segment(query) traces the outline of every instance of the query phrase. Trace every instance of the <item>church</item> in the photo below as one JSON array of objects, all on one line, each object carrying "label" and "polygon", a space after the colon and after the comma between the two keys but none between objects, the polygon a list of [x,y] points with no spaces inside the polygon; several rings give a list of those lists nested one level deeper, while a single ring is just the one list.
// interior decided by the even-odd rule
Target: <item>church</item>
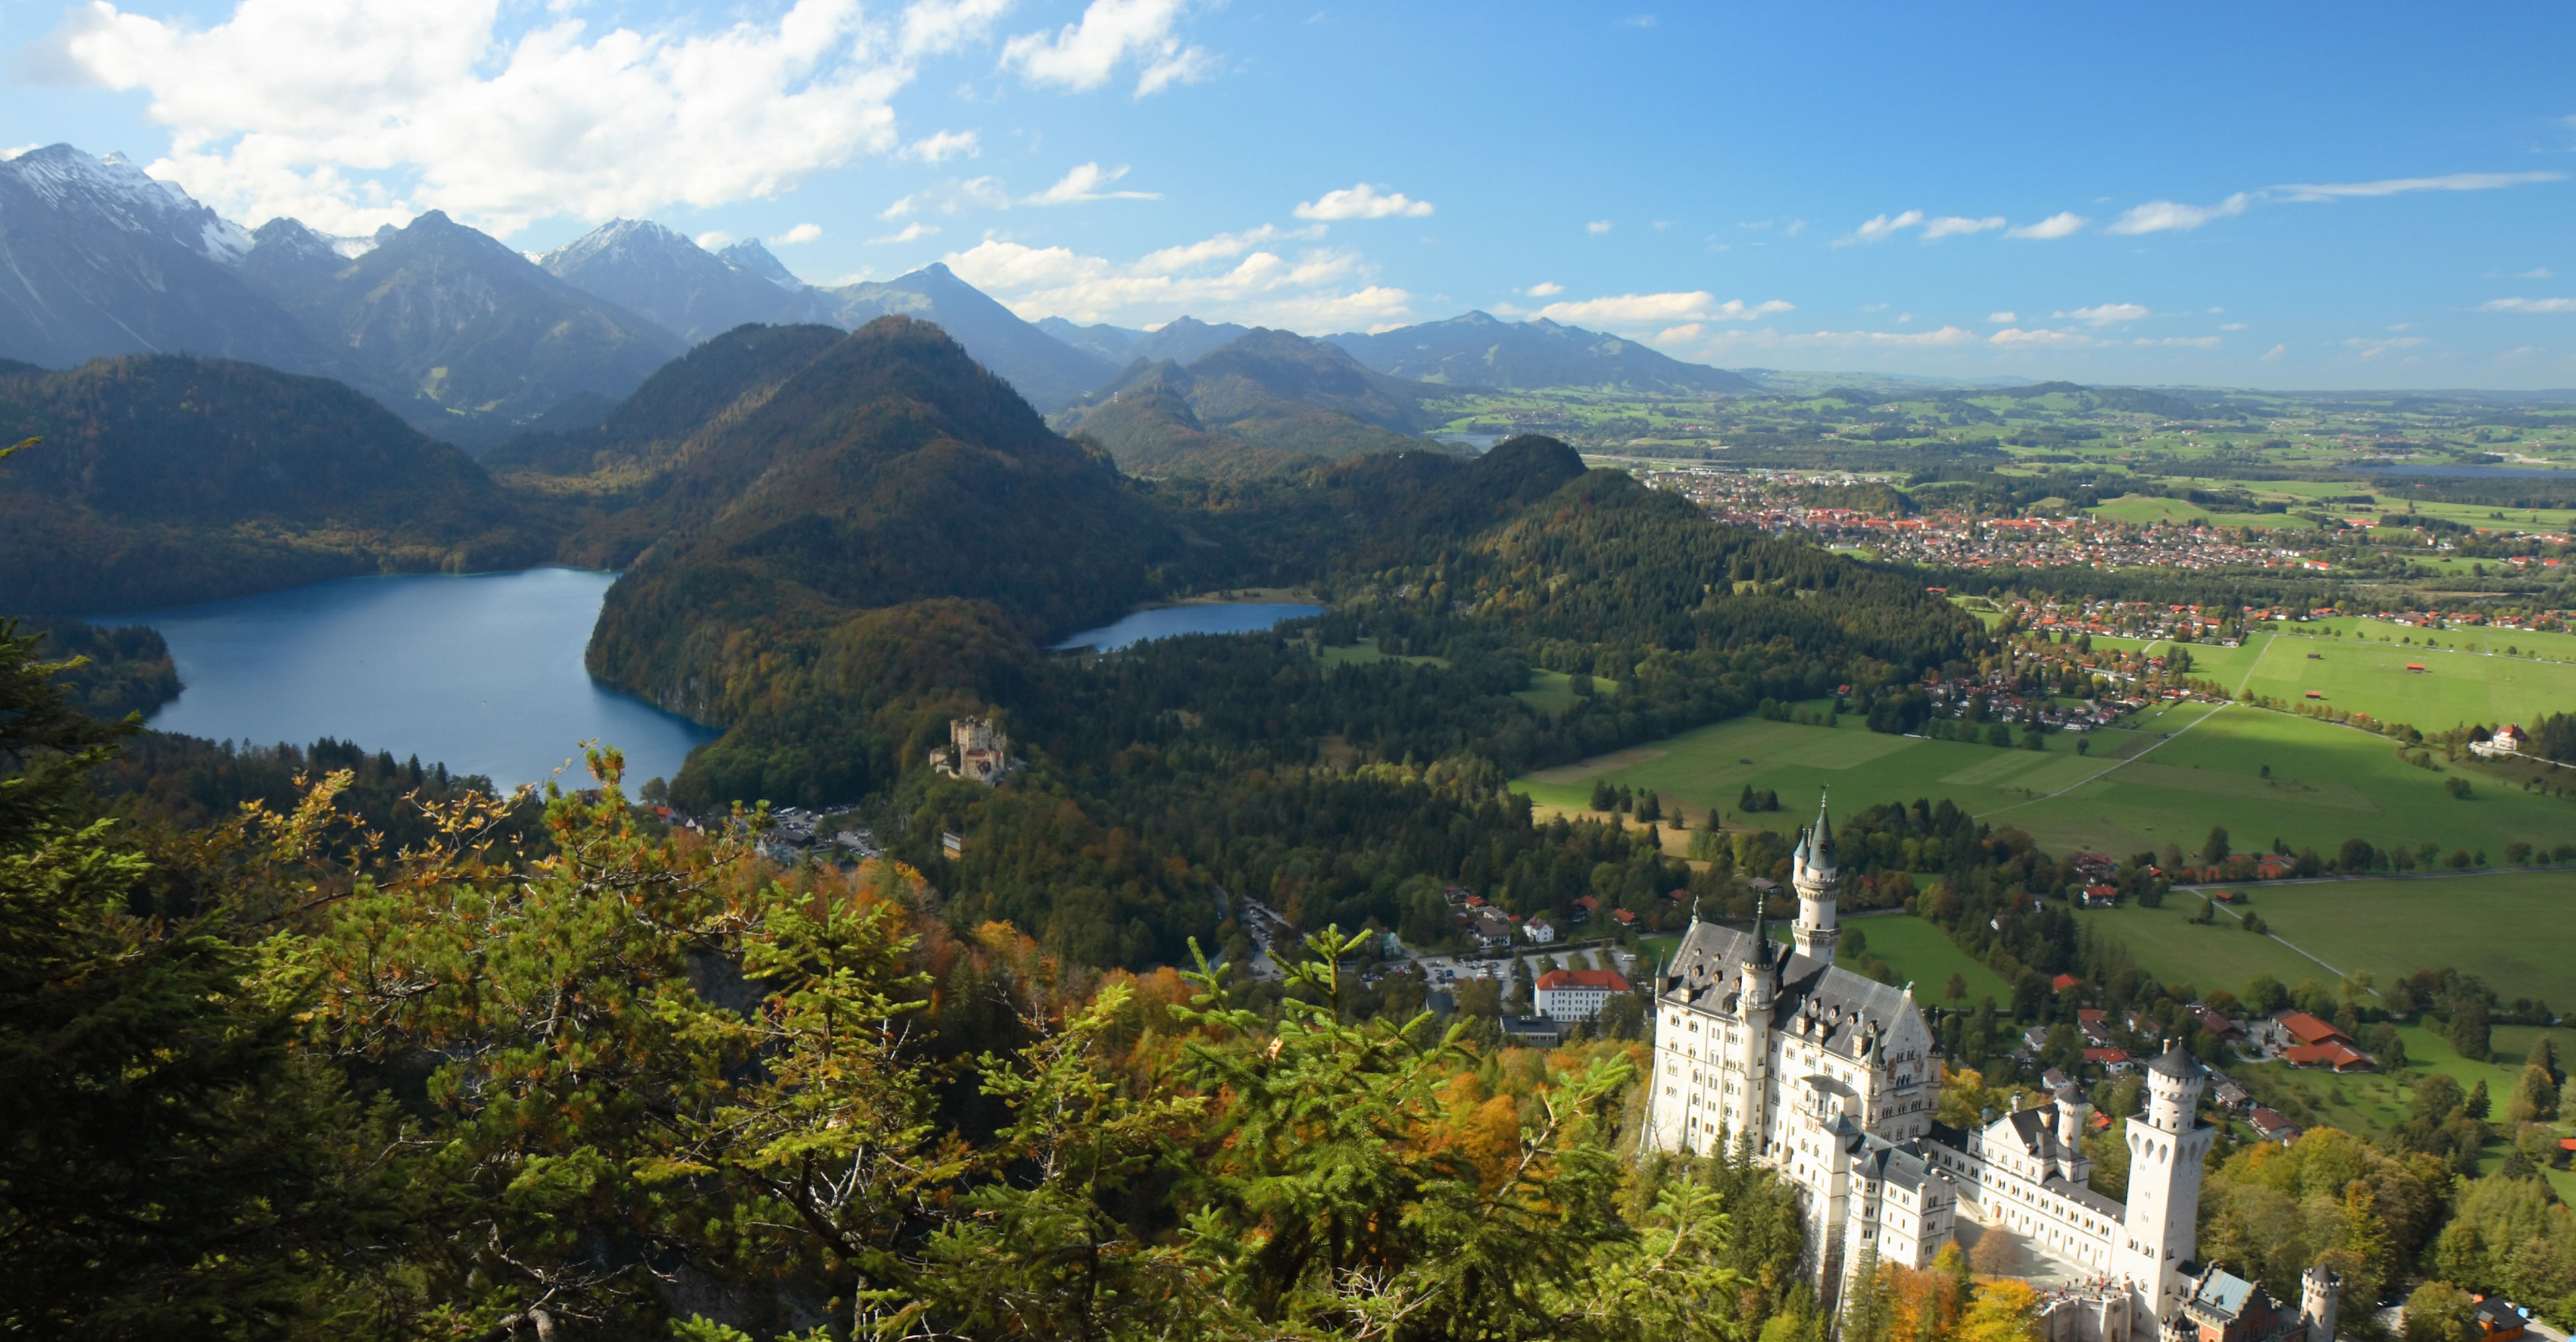
[{"label": "church", "polygon": [[2084,1334],[2116,1342],[2168,1334],[2204,1285],[2195,1250],[2200,1171],[2216,1130],[2196,1116],[2202,1069],[2185,1054],[2170,1050],[2146,1066],[2147,1109],[2126,1123],[2130,1194],[2125,1205],[2092,1191],[2082,1141],[2091,1112],[2083,1092],[2070,1084],[2046,1104],[1955,1129],[1936,1122],[1941,1072],[1932,1033],[1912,994],[1836,966],[1838,872],[1829,814],[1821,803],[1815,825],[1800,834],[1792,866],[1799,911],[1788,947],[1772,943],[1760,912],[1750,933],[1696,921],[1655,980],[1656,1045],[1647,1138],[1658,1149],[1714,1155],[1739,1141],[1795,1185],[1808,1217],[1812,1268],[1829,1308],[1865,1256],[1919,1270],[1952,1238],[1961,1212],[2022,1237],[2032,1249],[2100,1283]]}]

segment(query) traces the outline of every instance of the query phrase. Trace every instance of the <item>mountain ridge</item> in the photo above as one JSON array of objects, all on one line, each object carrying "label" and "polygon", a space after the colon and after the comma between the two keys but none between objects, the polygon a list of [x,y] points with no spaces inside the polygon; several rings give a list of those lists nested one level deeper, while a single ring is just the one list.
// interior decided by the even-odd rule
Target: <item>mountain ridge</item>
[{"label": "mountain ridge", "polygon": [[1753,381],[1722,369],[1679,361],[1634,341],[1538,318],[1518,323],[1506,322],[1478,309],[1456,317],[1377,333],[1347,332],[1324,337],[1375,371],[1414,380],[1519,390],[1549,387],[1606,387],[1671,394],[1750,393],[1760,389]]}]

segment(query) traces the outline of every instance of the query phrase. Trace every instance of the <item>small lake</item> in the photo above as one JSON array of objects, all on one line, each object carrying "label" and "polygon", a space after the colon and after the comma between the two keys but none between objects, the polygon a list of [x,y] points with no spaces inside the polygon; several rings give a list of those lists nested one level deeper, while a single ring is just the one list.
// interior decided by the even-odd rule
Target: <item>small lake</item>
[{"label": "small lake", "polygon": [[1077,633],[1053,646],[1055,651],[1086,648],[1111,653],[1141,642],[1187,634],[1227,634],[1266,631],[1286,621],[1321,614],[1324,606],[1284,603],[1202,603],[1153,608],[1132,613],[1112,625]]},{"label": "small lake", "polygon": [[2397,464],[2362,466],[2353,468],[2358,472],[2375,475],[2412,475],[2437,477],[2576,478],[2576,474],[2564,469],[2435,463],[2431,464]]},{"label": "small lake", "polygon": [[566,786],[589,785],[578,743],[590,738],[625,751],[630,789],[650,778],[676,775],[689,750],[721,733],[599,685],[583,667],[585,647],[614,573],[545,567],[517,574],[364,576],[191,607],[94,619],[98,624],[149,624],[165,636],[185,691],[149,721],[158,730],[221,740],[305,745],[326,736],[448,767],[454,773],[487,775],[501,788],[545,780],[563,765]]}]

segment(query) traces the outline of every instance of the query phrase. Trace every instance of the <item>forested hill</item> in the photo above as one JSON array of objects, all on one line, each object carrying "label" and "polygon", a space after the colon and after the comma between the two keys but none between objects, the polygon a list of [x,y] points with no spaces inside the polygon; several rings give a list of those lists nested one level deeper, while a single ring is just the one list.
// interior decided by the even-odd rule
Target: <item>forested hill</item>
[{"label": "forested hill", "polygon": [[789,378],[847,335],[837,328],[815,325],[768,326],[748,323],[713,337],[658,370],[631,395],[591,417],[590,422],[549,432],[530,432],[501,443],[481,460],[497,476],[526,472],[562,477],[595,477],[588,492],[607,493],[630,487],[676,462],[704,432],[722,422],[751,412]]},{"label": "forested hill", "polygon": [[611,592],[590,650],[593,670],[673,708],[726,722],[737,714],[735,659],[795,655],[749,644],[826,630],[866,610],[953,597],[976,604],[970,618],[1021,643],[1116,615],[1147,593],[1158,568],[1186,560],[1197,547],[1108,462],[1053,434],[1018,396],[931,324],[888,316],[836,342],[753,410],[709,433],[690,455],[590,533],[610,543],[651,545]]},{"label": "forested hill", "polygon": [[0,373],[0,437],[43,441],[0,462],[0,612],[82,612],[182,604],[384,569],[496,568],[542,562],[552,551],[548,529],[456,448],[428,439],[372,400],[339,383],[241,363],[176,355],[138,355],[99,360],[59,373],[21,367]]}]

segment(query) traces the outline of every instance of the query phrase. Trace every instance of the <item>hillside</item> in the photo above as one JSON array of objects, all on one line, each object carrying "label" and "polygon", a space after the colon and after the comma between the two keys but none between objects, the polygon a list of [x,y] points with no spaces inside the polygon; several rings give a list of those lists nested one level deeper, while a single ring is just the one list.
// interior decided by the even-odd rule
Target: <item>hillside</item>
[{"label": "hillside", "polygon": [[[747,414],[787,379],[841,340],[846,334],[832,327],[743,325],[716,336],[658,370],[622,402],[592,405],[585,423],[515,437],[494,448],[482,461],[497,476],[526,471],[542,476],[582,478],[592,493],[630,489],[685,456],[692,441],[715,425]],[[546,487],[560,489],[570,481],[548,481]]]},{"label": "hillside", "polygon": [[1423,382],[1508,389],[1583,387],[1678,395],[1754,392],[1760,388],[1742,376],[1712,367],[1682,362],[1632,341],[1539,318],[1519,323],[1506,322],[1478,310],[1458,317],[1374,334],[1351,332],[1326,338],[1379,373]]},{"label": "hillside", "polygon": [[751,664],[816,652],[845,627],[876,628],[862,613],[899,608],[939,629],[905,645],[925,657],[955,641],[1025,649],[1037,640],[1118,614],[1150,590],[1149,570],[1185,558],[1185,541],[1109,463],[1052,434],[1032,409],[934,326],[886,317],[832,344],[753,409],[715,430],[602,528],[602,535],[654,539],[610,593],[590,650],[594,673],[701,720],[730,724],[773,701],[772,670],[750,677]]},{"label": "hillside", "polygon": [[1425,405],[1438,390],[1372,372],[1334,347],[1284,332],[1257,328],[1190,363],[1138,361],[1110,385],[1055,417],[1059,428],[1098,441],[1128,472],[1237,480],[1302,469],[1316,460],[1423,448],[1410,434],[1440,421]]},{"label": "hillside", "polygon": [[424,425],[437,435],[479,448],[573,394],[622,397],[686,346],[655,323],[566,285],[501,243],[434,210],[401,229],[381,228],[363,255],[343,258],[294,220],[264,224],[242,270],[246,282],[377,376],[427,400],[441,418]]},{"label": "hillside", "polygon": [[552,548],[544,521],[505,494],[461,450],[428,439],[370,399],[338,383],[230,361],[155,354],[99,360],[69,371],[0,373],[0,422],[12,440],[36,435],[45,441],[0,463],[0,611],[80,613],[182,604],[364,572],[502,567],[541,562]]}]

